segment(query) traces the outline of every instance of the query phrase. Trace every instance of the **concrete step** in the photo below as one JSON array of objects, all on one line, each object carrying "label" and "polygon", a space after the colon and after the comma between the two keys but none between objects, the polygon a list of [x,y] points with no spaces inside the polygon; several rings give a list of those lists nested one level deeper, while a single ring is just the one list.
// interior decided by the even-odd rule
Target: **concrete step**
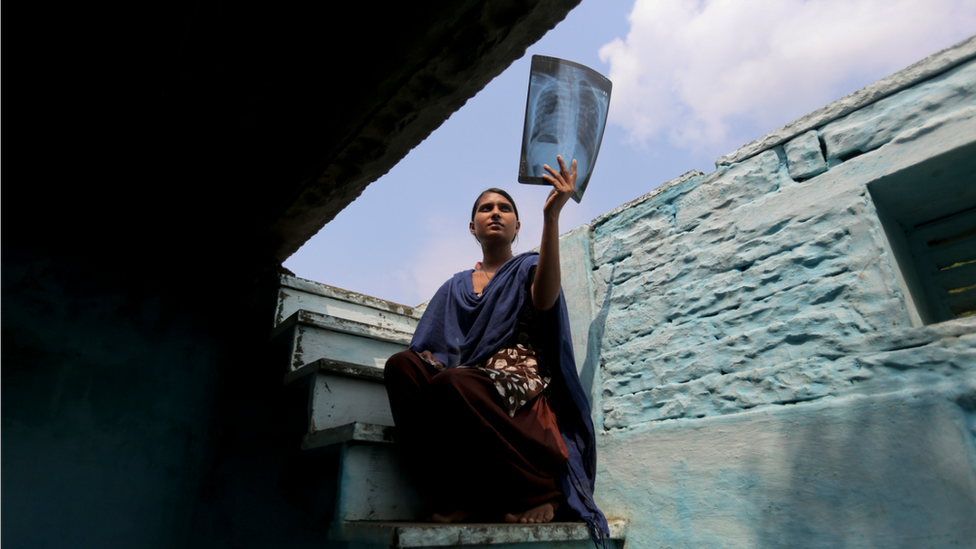
[{"label": "concrete step", "polygon": [[411,307],[304,279],[284,274],[279,277],[278,303],[274,325],[278,326],[299,310],[311,311],[339,318],[399,331],[413,332],[423,312],[422,307]]},{"label": "concrete step", "polygon": [[427,506],[420,494],[409,482],[394,451],[393,440],[394,429],[388,426],[354,423],[320,431],[306,440],[314,440],[315,447],[340,452],[334,520],[334,524],[341,522],[377,520],[390,521],[416,520],[424,516]]},{"label": "concrete step", "polygon": [[281,350],[282,361],[286,364],[284,382],[290,384],[299,381],[308,384],[308,422],[303,448],[312,449],[331,444],[323,434],[347,424],[393,425],[387,396],[382,383],[383,368],[388,357],[407,348],[422,311],[417,309],[287,275],[281,275],[276,316],[272,339]]},{"label": "concrete step", "polygon": [[[387,426],[354,423],[319,432],[316,437],[317,448],[340,452],[337,482],[335,512],[328,535],[336,547],[363,548],[464,547],[491,547],[495,549],[588,549],[593,547],[584,523],[553,523],[541,525],[501,524],[435,524],[416,522],[429,512],[430,506],[407,478],[394,451],[395,429]],[[625,522],[609,521],[613,547],[623,548]]]},{"label": "concrete step", "polygon": [[362,367],[371,368],[381,372],[387,358],[395,353],[407,349],[412,337],[412,332],[344,319],[312,311],[298,310],[274,329],[272,333],[272,340],[288,350],[288,364],[285,376],[286,383],[319,370],[324,361],[337,368],[349,366],[353,368]]},{"label": "concrete step", "polygon": [[[313,449],[341,443],[348,425],[358,425],[356,434],[349,434],[350,439],[359,442],[368,440],[360,437],[365,431],[380,433],[384,427],[391,429],[394,424],[385,387],[383,383],[383,373],[381,369],[338,363],[324,358],[307,366],[314,371],[302,378],[308,382],[308,404],[307,429],[302,444],[303,449]],[[383,442],[375,437],[368,442]]]},{"label": "concrete step", "polygon": [[302,449],[324,448],[345,443],[358,443],[393,444],[394,440],[393,435],[395,428],[391,426],[355,422],[333,428],[317,431],[312,438],[307,437]]},{"label": "concrete step", "polygon": [[[583,523],[555,523],[527,525],[490,523],[440,524],[401,522],[348,521],[334,524],[329,537],[349,547],[395,549],[439,547],[437,548],[460,548],[489,547],[495,549],[592,549],[594,546]],[[609,521],[612,547],[623,549],[626,525],[624,521]]]}]

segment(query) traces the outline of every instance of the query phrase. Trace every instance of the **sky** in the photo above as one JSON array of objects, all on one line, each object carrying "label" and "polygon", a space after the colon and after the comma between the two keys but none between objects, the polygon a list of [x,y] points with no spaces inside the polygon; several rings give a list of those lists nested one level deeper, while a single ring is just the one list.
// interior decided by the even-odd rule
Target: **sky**
[{"label": "sky", "polygon": [[691,170],[710,173],[716,159],[802,116],[947,47],[976,34],[976,0],[584,0],[565,19],[451,117],[284,263],[297,276],[410,306],[424,302],[455,272],[472,268],[481,258],[480,247],[468,231],[471,207],[482,190],[493,186],[509,190],[518,205],[522,226],[515,254],[534,249],[540,242],[545,187],[518,184],[517,176],[531,55],[535,54],[573,60],[606,75],[613,83],[609,119],[593,174],[581,203],[568,202],[559,220],[562,234]]}]

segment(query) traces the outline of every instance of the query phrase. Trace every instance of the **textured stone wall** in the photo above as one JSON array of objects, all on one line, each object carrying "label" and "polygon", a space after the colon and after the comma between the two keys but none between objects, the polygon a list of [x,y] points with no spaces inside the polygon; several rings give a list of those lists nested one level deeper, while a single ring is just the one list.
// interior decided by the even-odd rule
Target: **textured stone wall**
[{"label": "textured stone wall", "polygon": [[[914,83],[869,104],[829,106],[794,124],[801,131],[762,139],[720,160],[714,174],[691,172],[592,222],[593,305],[587,359],[598,372],[594,386],[594,420],[600,427],[596,500],[608,516],[627,520],[627,547],[976,547],[976,316],[924,325],[880,219],[872,193],[884,184],[923,189],[920,200],[958,201],[960,209],[976,206],[976,61],[945,70],[944,58],[912,66]],[[976,43],[969,43],[969,58],[976,56]],[[772,142],[774,146],[756,150],[756,143]]]},{"label": "textured stone wall", "polygon": [[946,384],[964,400],[976,390],[976,318],[914,328],[906,309],[905,289],[899,283],[867,185],[932,157],[976,143],[976,64],[970,63],[798,136],[781,146],[719,169],[707,177],[691,174],[594,221],[595,310],[605,309],[601,353],[604,428],[613,429],[675,418],[700,418],[858,393],[889,392],[921,385]]}]

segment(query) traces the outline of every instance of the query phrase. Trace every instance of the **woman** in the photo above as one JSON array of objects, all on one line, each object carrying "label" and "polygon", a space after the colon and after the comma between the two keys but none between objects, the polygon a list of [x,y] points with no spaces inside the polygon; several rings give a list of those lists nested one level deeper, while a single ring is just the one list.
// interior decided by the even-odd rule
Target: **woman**
[{"label": "woman", "polygon": [[545,177],[553,186],[542,211],[544,220],[540,252],[512,256],[511,245],[521,228],[517,208],[508,193],[497,188],[483,192],[474,203],[469,229],[482,246],[483,258],[475,269],[459,273],[441,287],[429,304],[414,335],[409,351],[398,353],[386,361],[386,382],[400,446],[409,468],[421,484],[430,488],[437,510],[430,521],[503,520],[508,522],[541,523],[560,517],[586,520],[594,540],[607,540],[607,522],[591,498],[595,473],[594,437],[588,401],[577,376],[565,304],[560,289],[558,218],[575,187],[576,160],[570,170],[558,156],[559,172],[547,165]]}]

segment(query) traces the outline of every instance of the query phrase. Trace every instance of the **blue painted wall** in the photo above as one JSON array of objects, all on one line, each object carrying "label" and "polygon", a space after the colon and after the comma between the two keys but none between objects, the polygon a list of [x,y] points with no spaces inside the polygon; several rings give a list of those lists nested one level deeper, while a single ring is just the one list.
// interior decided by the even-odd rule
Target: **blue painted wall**
[{"label": "blue painted wall", "polygon": [[[691,173],[594,221],[592,230],[594,325],[589,333],[599,346],[595,421],[602,426],[597,498],[608,514],[630,520],[626,547],[974,547],[976,538],[976,316],[923,326],[911,312],[913,299],[894,258],[868,187],[911,174],[916,185],[929,187],[931,201],[951,190],[962,208],[976,205],[976,65],[969,62],[764,150],[721,167],[707,177]],[[969,179],[948,184],[938,179],[943,170]]]}]

